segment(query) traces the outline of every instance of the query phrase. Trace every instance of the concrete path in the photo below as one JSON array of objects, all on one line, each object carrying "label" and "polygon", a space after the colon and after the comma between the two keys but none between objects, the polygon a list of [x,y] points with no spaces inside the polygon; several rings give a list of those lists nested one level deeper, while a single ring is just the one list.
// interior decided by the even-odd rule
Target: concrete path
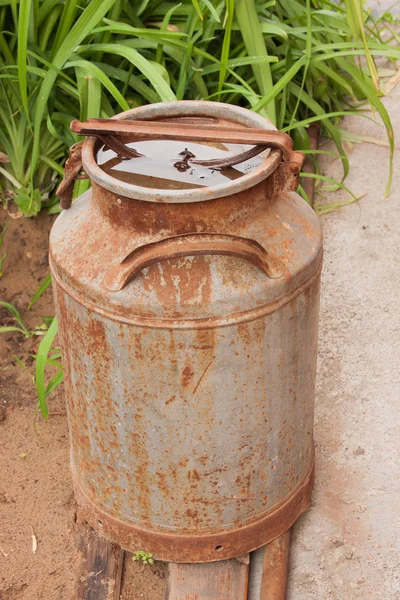
[{"label": "concrete path", "polygon": [[384,12],[389,11],[395,16],[398,17],[400,16],[400,2],[397,0],[366,0],[366,5],[371,8],[373,14],[377,16],[378,15],[382,15]]},{"label": "concrete path", "polygon": [[[345,183],[357,194],[367,192],[361,201],[322,218],[325,241],[315,432],[317,459],[316,485],[312,507],[294,528],[288,600],[400,600],[400,232],[400,152],[396,153],[392,191],[389,198],[383,199],[388,167],[388,149],[377,145],[356,145],[350,155],[351,174]],[[370,121],[352,117],[345,120],[344,129],[385,139],[384,130]],[[393,121],[396,138],[400,140],[400,85],[384,100]],[[325,175],[340,176],[340,165],[335,161],[326,161],[323,168]],[[342,192],[330,195],[329,201],[344,198]]]}]

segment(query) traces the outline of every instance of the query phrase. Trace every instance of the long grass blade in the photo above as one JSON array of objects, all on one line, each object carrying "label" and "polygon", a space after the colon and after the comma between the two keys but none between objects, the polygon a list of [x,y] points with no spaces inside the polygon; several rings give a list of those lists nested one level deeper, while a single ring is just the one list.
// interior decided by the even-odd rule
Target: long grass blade
[{"label": "long grass blade", "polygon": [[278,82],[273,86],[271,88],[269,92],[263,96],[263,97],[253,108],[254,111],[257,112],[261,111],[264,107],[267,107],[268,115],[269,113],[268,108],[278,95],[291,81],[297,73],[305,64],[307,59],[306,56],[303,56],[286,72],[284,76],[280,78]]},{"label": "long grass blade", "polygon": [[48,100],[57,76],[57,69],[61,69],[75,49],[91,31],[100,20],[107,12],[113,4],[114,0],[92,0],[74,25],[64,40],[52,62],[54,68],[50,69],[47,73],[41,85],[35,110],[34,117],[34,141],[30,168],[31,178],[32,180],[40,152],[40,144],[41,124],[47,105]]},{"label": "long grass blade", "polygon": [[19,329],[23,332],[26,337],[30,337],[30,333],[23,321],[22,317],[20,313],[14,305],[5,301],[0,301],[0,307],[2,307],[6,309],[17,323],[19,325]]},{"label": "long grass blade", "polygon": [[[256,5],[254,0],[235,0],[235,8],[236,16],[246,49],[249,56],[268,56],[268,54],[261,25],[258,17]],[[258,111],[265,107],[269,118],[273,124],[276,124],[275,96],[271,98],[269,95],[273,87],[273,81],[270,67],[268,63],[261,65],[253,65],[252,68],[256,79],[260,94],[261,95],[270,99],[262,107],[258,108],[253,107],[253,110]]]},{"label": "long grass blade", "polygon": [[345,0],[347,19],[352,31],[353,37],[355,40],[360,39],[362,40],[364,52],[367,64],[375,89],[379,92],[379,77],[377,71],[376,66],[370,51],[369,45],[366,38],[364,25],[363,12],[363,4],[362,0]]},{"label": "long grass blade", "polygon": [[225,29],[222,46],[220,60],[220,70],[218,86],[219,93],[222,89],[222,88],[225,81],[227,69],[227,63],[229,58],[231,38],[232,32],[232,28],[234,13],[234,0],[226,0],[226,16]]},{"label": "long grass blade", "polygon": [[[140,70],[150,81],[162,101],[168,101],[175,100],[176,97],[171,89],[154,65],[153,65],[135,49],[121,44],[100,44],[91,44],[90,51],[101,51],[107,53],[114,54],[125,58]],[[86,47],[77,48],[78,53],[85,52],[88,48]]]},{"label": "long grass blade", "polygon": [[19,84],[23,108],[24,108],[28,121],[30,120],[30,115],[28,103],[27,71],[27,53],[29,30],[29,25],[31,20],[32,4],[32,0],[20,0],[18,19],[18,70]]},{"label": "long grass blade", "polygon": [[47,397],[45,381],[45,376],[46,362],[53,342],[58,330],[57,318],[54,318],[48,330],[40,343],[36,359],[36,375],[35,380],[37,393],[38,397],[39,407],[44,418],[48,420],[49,414],[46,399]]},{"label": "long grass blade", "polygon": [[51,276],[49,273],[45,278],[32,298],[28,305],[28,309],[31,309],[37,301],[40,298],[51,283]]}]

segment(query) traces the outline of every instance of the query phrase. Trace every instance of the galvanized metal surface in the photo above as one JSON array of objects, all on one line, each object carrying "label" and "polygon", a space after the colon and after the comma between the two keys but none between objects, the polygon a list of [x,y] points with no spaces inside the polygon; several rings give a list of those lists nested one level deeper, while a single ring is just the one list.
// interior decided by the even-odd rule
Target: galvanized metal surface
[{"label": "galvanized metal surface", "polygon": [[[321,233],[316,216],[301,198],[292,193],[274,193],[274,184],[268,180],[230,196],[204,202],[181,204],[142,202],[104,189],[97,185],[57,219],[51,235],[51,260],[65,376],[70,427],[73,473],[78,501],[92,526],[130,550],[146,549],[162,560],[188,562],[220,560],[249,552],[283,533],[308,505],[313,481],[313,408],[321,257]],[[104,288],[104,275],[139,247],[172,237],[198,233],[230,235],[253,240],[284,265],[283,275],[274,280],[244,259],[234,256],[202,256],[161,259],[138,273],[121,291],[113,292]]]}]

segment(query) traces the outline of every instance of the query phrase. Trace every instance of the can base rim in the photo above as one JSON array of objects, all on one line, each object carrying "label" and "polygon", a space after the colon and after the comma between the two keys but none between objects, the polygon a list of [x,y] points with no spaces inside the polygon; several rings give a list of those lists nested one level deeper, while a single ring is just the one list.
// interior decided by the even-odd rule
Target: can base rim
[{"label": "can base rim", "polygon": [[314,483],[315,463],[314,458],[311,468],[305,479],[290,497],[257,521],[237,529],[213,534],[198,535],[188,534],[179,535],[142,529],[123,522],[107,513],[96,505],[85,493],[77,480],[73,478],[75,494],[79,509],[79,520],[88,522],[91,527],[101,535],[116,543],[125,550],[133,553],[139,550],[151,552],[156,560],[183,563],[200,563],[213,562],[233,558],[255,550],[277,538],[290,528],[299,517],[309,506]]}]

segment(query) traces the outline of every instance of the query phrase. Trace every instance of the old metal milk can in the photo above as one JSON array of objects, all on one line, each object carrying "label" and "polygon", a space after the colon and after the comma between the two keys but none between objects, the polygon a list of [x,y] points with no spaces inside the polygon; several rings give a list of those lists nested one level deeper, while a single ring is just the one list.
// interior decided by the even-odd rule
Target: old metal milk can
[{"label": "old metal milk can", "polygon": [[[116,179],[95,162],[100,140],[88,137],[82,145],[82,165],[93,186],[58,217],[51,232],[50,257],[64,370],[70,430],[71,464],[76,498],[84,517],[95,529],[127,550],[152,552],[156,559],[180,562],[206,562],[230,558],[255,550],[286,531],[309,505],[314,473],[313,415],[322,242],[318,219],[308,204],[295,192],[300,164],[284,158],[280,149],[264,150],[254,168],[223,184],[187,189],[152,189]],[[226,127],[273,130],[273,126],[261,116],[242,108],[208,102],[172,102],[141,107],[118,115],[115,119],[186,124],[222,124]],[[215,145],[204,146],[211,160]],[[70,158],[75,175],[82,169]]]}]

